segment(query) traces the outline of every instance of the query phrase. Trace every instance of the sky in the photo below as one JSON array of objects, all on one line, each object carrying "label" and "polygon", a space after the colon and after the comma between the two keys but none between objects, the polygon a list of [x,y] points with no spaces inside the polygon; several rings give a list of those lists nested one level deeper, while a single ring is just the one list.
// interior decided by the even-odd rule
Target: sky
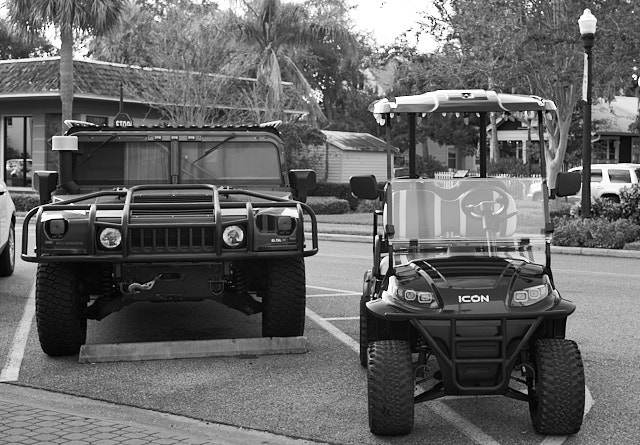
[{"label": "sky", "polygon": [[[393,43],[396,37],[410,29],[418,29],[418,21],[420,21],[420,12],[426,9],[429,2],[422,0],[354,0],[353,4],[358,6],[351,14],[356,29],[363,31],[370,31],[379,45],[388,45]],[[432,40],[424,38],[416,45],[419,49],[426,52],[433,50],[434,44]]]}]

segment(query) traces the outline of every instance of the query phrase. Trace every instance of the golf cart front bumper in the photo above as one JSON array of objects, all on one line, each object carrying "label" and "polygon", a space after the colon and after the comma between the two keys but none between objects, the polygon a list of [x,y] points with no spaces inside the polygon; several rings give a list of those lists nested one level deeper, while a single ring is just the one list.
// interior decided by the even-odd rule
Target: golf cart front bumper
[{"label": "golf cart front bumper", "polygon": [[521,362],[521,354],[535,338],[565,338],[566,319],[575,309],[575,305],[567,300],[560,300],[554,308],[548,310],[498,314],[479,314],[444,311],[435,313],[405,313],[379,299],[367,302],[367,309],[372,315],[387,322],[408,322],[422,337],[438,361],[442,375],[442,384],[415,397],[416,403],[441,397],[445,395],[504,395],[523,400],[528,400],[526,395],[509,388],[511,373],[517,363]]}]

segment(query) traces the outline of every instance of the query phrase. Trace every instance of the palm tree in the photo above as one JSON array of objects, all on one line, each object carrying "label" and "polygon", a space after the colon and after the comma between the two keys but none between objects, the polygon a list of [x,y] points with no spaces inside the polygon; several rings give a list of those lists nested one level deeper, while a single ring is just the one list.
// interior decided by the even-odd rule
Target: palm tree
[{"label": "palm tree", "polygon": [[10,20],[28,34],[34,34],[53,25],[60,34],[61,43],[60,54],[60,92],[62,107],[62,121],[72,118],[73,88],[73,54],[74,32],[86,32],[100,35],[115,25],[118,21],[126,0],[9,0],[7,4]]},{"label": "palm tree", "polygon": [[321,41],[338,42],[345,52],[353,54],[357,44],[348,29],[343,24],[327,22],[321,23],[311,20],[303,5],[272,0],[243,0],[247,15],[241,18],[236,17],[236,24],[247,44],[258,49],[258,56],[256,60],[256,76],[259,85],[265,87],[267,109],[273,113],[272,118],[281,117],[283,108],[282,103],[282,74],[286,73],[309,105],[312,117],[326,120],[321,110],[315,93],[307,80],[292,58],[294,52]]}]

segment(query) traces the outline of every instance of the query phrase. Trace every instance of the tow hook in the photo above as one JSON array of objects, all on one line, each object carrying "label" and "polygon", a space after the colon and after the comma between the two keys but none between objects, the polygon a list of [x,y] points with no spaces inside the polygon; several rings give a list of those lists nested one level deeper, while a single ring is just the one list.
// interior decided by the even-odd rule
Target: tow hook
[{"label": "tow hook", "polygon": [[[154,286],[157,280],[159,280],[162,276],[162,274],[159,274],[152,280],[142,284],[138,283],[132,283],[128,285],[124,284],[121,284],[121,289],[120,289],[122,293],[128,295],[137,294],[143,291],[147,291],[151,290]],[[124,287],[127,286],[125,290]]]}]

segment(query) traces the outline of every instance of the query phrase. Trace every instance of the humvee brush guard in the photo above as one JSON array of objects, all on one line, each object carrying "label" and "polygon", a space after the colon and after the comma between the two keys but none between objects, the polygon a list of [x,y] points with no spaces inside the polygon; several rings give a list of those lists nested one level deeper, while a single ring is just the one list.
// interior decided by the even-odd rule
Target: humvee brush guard
[{"label": "humvee brush guard", "polygon": [[[34,181],[42,203],[25,215],[22,259],[38,263],[36,286],[36,320],[41,347],[47,355],[75,355],[86,340],[87,319],[98,320],[136,301],[194,301],[212,299],[248,314],[262,312],[262,334],[266,337],[302,336],[305,322],[305,257],[317,253],[317,226],[314,212],[305,203],[307,192],[315,186],[315,173],[310,170],[293,170],[285,175],[282,138],[274,127],[140,127],[108,128],[72,121],[66,135],[54,137],[53,149],[59,152],[59,172],[38,171]],[[35,251],[29,252],[28,226],[35,217]],[[312,245],[305,244],[304,215],[311,223]]]},{"label": "humvee brush guard", "polygon": [[[544,113],[556,112],[554,103],[537,97],[505,94],[481,90],[448,90],[378,101],[372,111],[383,126],[398,115],[409,121],[409,177],[389,180],[383,191],[378,191],[375,176],[352,177],[351,187],[355,196],[368,199],[383,198],[384,210],[374,213],[373,268],[365,273],[360,318],[360,361],[368,370],[368,402],[370,430],[377,435],[409,434],[414,425],[414,404],[449,395],[502,395],[527,402],[535,431],[544,434],[574,434],[581,428],[585,399],[585,385],[582,359],[577,344],[565,338],[566,318],[576,310],[574,304],[562,298],[555,285],[551,265],[550,245],[553,227],[549,214],[549,199],[575,194],[580,186],[580,175],[559,174],[551,191],[543,175],[543,200],[533,202],[526,197],[529,183],[517,178],[489,178],[486,174],[486,138],[487,112],[537,112],[537,122],[544,122]],[[415,170],[416,115],[428,118],[429,113],[476,114],[480,117],[480,177],[437,180],[418,177]],[[377,235],[378,218],[382,219],[383,234]],[[540,151],[541,170],[545,175],[544,153]],[[544,128],[539,127],[539,140],[544,140]]]}]

